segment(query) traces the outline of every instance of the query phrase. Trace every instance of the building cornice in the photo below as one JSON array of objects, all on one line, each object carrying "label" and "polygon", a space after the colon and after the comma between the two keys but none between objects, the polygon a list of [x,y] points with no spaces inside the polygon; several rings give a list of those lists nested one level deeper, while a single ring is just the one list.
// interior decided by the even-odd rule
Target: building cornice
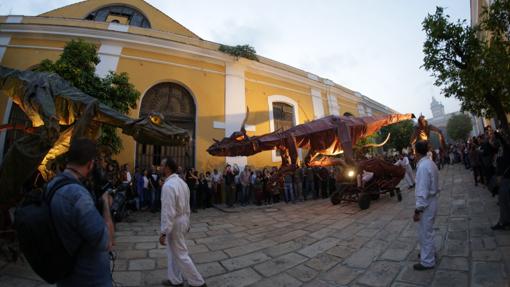
[{"label": "building cornice", "polygon": [[[82,25],[90,25],[90,27],[80,27],[45,24],[0,23],[0,33],[4,34],[43,39],[58,37],[67,38],[83,38],[107,43],[120,45],[127,48],[134,48],[142,50],[180,56],[185,58],[200,59],[215,64],[223,66],[237,61],[234,57],[213,49],[211,49],[220,45],[200,39],[195,39],[177,35],[168,35],[180,39],[167,39],[132,32],[142,28],[129,27],[127,32],[117,29],[110,30],[106,27],[95,27],[98,23],[88,21],[71,19],[68,21],[78,21]],[[238,60],[247,66],[247,71],[264,74],[293,85],[301,86],[305,88],[314,88],[330,94],[334,94],[351,101],[358,102],[362,101],[377,110],[394,111],[387,107],[370,99],[370,101],[363,100],[363,96],[356,92],[337,84],[332,81],[267,58],[260,57],[260,62],[243,59]],[[149,30],[159,35],[164,32]]]}]

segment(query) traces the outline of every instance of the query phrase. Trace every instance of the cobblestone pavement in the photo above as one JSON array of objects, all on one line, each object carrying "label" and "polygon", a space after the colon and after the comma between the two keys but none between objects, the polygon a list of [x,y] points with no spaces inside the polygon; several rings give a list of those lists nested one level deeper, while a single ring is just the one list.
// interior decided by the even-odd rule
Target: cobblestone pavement
[{"label": "cobblestone pavement", "polygon": [[[411,219],[414,208],[414,192],[403,190],[404,200],[400,203],[394,198],[383,196],[366,211],[360,211],[355,203],[332,206],[328,200],[308,201],[295,204],[278,204],[268,207],[256,207],[236,208],[227,213],[212,208],[192,215],[192,228],[187,237],[189,249],[194,261],[210,286],[311,286],[315,287],[332,286],[510,286],[510,231],[494,232],[489,228],[497,219],[498,206],[486,189],[473,186],[471,173],[459,165],[445,167],[441,172],[441,188],[440,205],[435,227],[439,261],[435,270],[416,272],[412,268],[418,257],[416,226]],[[114,280],[124,286],[157,286],[166,276],[166,250],[157,244],[159,218],[157,214],[143,213],[133,216],[135,222],[118,224],[116,236],[116,254]],[[22,264],[4,264],[0,268],[0,286],[38,286],[42,283]]]}]

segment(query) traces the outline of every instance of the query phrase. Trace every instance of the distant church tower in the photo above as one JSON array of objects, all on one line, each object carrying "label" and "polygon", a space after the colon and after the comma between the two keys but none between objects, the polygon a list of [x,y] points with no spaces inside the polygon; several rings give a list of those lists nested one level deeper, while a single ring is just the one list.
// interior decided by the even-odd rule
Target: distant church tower
[{"label": "distant church tower", "polygon": [[434,118],[438,117],[443,116],[445,115],[444,108],[444,106],[433,97],[432,96],[431,109],[432,113]]}]

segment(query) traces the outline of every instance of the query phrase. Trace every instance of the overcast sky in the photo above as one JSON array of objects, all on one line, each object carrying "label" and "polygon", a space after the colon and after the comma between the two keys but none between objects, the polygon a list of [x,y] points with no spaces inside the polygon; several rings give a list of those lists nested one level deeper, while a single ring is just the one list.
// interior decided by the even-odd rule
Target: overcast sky
[{"label": "overcast sky", "polygon": [[[436,6],[447,7],[446,12],[456,19],[469,19],[469,0],[322,0],[318,1],[302,0],[214,0],[147,0],[153,5],[204,39],[229,45],[250,44],[261,55],[327,78],[350,89],[357,91],[401,112],[411,112],[431,117],[430,104],[432,95],[444,104],[447,113],[459,110],[459,103],[454,99],[445,99],[433,84],[433,78],[421,68],[423,58],[422,47],[424,39],[421,23],[428,13],[433,13]],[[65,0],[18,0],[14,1],[0,0],[0,14],[35,15],[79,1]]]}]

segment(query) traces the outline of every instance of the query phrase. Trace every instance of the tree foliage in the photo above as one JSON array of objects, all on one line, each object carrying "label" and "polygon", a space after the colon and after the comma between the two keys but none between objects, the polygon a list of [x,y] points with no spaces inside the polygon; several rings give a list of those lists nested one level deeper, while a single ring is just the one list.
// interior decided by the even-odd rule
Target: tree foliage
[{"label": "tree foliage", "polygon": [[[56,73],[76,87],[87,94],[98,99],[102,103],[107,105],[121,113],[126,114],[132,109],[136,108],[136,104],[141,95],[129,81],[128,73],[118,73],[111,72],[104,78],[98,77],[95,73],[96,66],[100,62],[95,45],[81,40],[77,41],[73,40],[65,46],[64,50],[59,59],[54,62],[47,59],[42,61],[35,70]],[[109,147],[113,153],[119,153],[122,147],[122,143],[114,127],[103,125],[99,142],[102,145]]]},{"label": "tree foliage", "polygon": [[237,60],[241,57],[252,60],[257,61],[259,61],[255,50],[252,46],[248,45],[242,45],[232,46],[224,45],[220,45],[219,50],[220,51],[228,54],[235,57]]},{"label": "tree foliage", "polygon": [[473,127],[471,121],[470,117],[464,114],[459,114],[451,117],[448,121],[447,126],[447,130],[448,136],[452,139],[456,141],[462,141],[468,138],[469,134]]},{"label": "tree foliage", "polygon": [[379,140],[385,140],[389,132],[390,134],[391,132],[390,139],[384,147],[385,150],[392,149],[396,149],[394,150],[400,151],[404,148],[406,148],[410,145],[410,141],[412,134],[414,131],[414,124],[412,120],[406,120],[408,121],[403,121],[392,125],[386,126],[381,129],[379,133],[380,135]]},{"label": "tree foliage", "polygon": [[435,85],[441,88],[442,94],[446,97],[455,97],[461,101],[461,110],[470,112],[478,116],[491,117],[496,117],[499,122],[498,125],[505,130],[509,131],[506,113],[510,112],[510,92],[508,88],[510,83],[510,52],[509,48],[510,14],[510,1],[496,0],[491,6],[482,13],[481,21],[479,25],[472,27],[464,21],[451,21],[450,17],[444,13],[444,8],[437,7],[436,12],[427,16],[423,22],[423,29],[426,35],[423,50],[425,55],[423,67],[435,77]]}]

